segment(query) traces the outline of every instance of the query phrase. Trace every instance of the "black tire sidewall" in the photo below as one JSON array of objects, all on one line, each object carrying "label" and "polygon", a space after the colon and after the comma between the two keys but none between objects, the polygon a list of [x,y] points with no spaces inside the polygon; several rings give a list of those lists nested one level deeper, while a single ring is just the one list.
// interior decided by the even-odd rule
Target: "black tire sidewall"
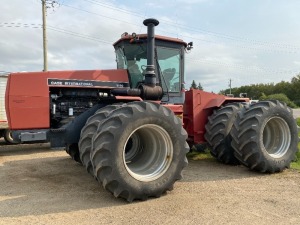
[{"label": "black tire sidewall", "polygon": [[[283,167],[294,158],[295,152],[297,151],[298,139],[298,132],[296,124],[294,119],[292,115],[286,111],[287,110],[278,106],[271,108],[263,114],[259,121],[259,125],[260,129],[258,131],[258,139],[259,137],[258,143],[260,148],[263,156],[270,165],[272,166],[272,164],[277,167]],[[269,155],[264,146],[263,141],[263,133],[266,123],[271,119],[276,117],[278,117],[283,119],[287,124],[290,130],[291,142],[289,149],[283,156],[279,158],[275,158]]]},{"label": "black tire sidewall", "polygon": [[[112,165],[111,166],[113,175],[121,184],[124,190],[135,190],[135,195],[142,195],[145,193],[154,193],[152,192],[161,193],[173,186],[174,180],[180,179],[181,170],[185,165],[182,159],[186,157],[185,147],[185,140],[186,136],[182,134],[182,125],[177,117],[171,112],[171,116],[167,116],[160,109],[158,112],[154,113],[150,111],[146,111],[142,112],[133,108],[134,113],[131,118],[122,120],[122,129],[119,129],[114,132],[114,136],[117,141],[111,144],[112,154],[114,158],[111,161]],[[135,179],[127,170],[124,161],[124,147],[130,135],[135,129],[147,124],[153,124],[162,127],[169,135],[172,141],[173,146],[172,161],[164,174],[155,180],[146,182]]]},{"label": "black tire sidewall", "polygon": [[[211,135],[207,132],[205,135],[206,140],[208,141],[211,155],[219,161],[223,163],[228,164],[236,165],[240,163],[234,154],[234,150],[231,145],[232,139],[231,131],[237,115],[239,111],[243,109],[242,104],[240,103],[229,103],[214,112],[214,114],[210,116],[210,121],[205,125],[206,131],[210,131]],[[220,126],[220,125],[225,127],[223,129],[219,129],[218,133],[213,132],[216,126]],[[215,140],[216,137],[222,137],[223,140]]]}]

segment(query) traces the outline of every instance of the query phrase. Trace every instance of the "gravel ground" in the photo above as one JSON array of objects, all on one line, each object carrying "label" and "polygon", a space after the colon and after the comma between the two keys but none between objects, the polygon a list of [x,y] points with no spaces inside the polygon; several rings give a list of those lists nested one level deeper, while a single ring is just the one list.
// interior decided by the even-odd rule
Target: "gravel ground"
[{"label": "gravel ground", "polygon": [[174,190],[159,198],[128,203],[120,199],[116,199],[106,191],[85,171],[83,167],[75,162],[62,150],[50,150],[48,144],[38,144],[11,146],[6,146],[0,139],[0,176],[1,180],[0,187],[0,224],[153,224],[272,224],[300,224],[300,173],[290,169],[278,174],[269,175],[254,173],[242,166],[227,166],[211,160],[190,161],[189,165],[184,171],[184,179],[176,183]]},{"label": "gravel ground", "polygon": [[293,109],[293,112],[294,118],[300,118],[300,109]]}]

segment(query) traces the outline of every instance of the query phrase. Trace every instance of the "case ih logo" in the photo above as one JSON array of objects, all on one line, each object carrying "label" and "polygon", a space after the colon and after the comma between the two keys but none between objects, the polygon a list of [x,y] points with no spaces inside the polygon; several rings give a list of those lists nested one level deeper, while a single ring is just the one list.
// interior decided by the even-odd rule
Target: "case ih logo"
[{"label": "case ih logo", "polygon": [[129,83],[125,82],[103,81],[99,81],[91,80],[87,81],[83,80],[70,80],[52,79],[48,79],[48,86],[58,86],[77,87],[129,87]]}]

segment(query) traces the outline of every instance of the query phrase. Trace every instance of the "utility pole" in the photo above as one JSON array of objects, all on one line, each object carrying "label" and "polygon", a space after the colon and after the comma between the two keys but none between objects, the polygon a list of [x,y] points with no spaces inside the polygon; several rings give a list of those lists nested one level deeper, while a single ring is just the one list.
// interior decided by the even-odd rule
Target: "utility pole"
[{"label": "utility pole", "polygon": [[233,80],[229,79],[229,83],[230,93],[231,95],[231,81]]},{"label": "utility pole", "polygon": [[43,71],[46,72],[48,70],[47,53],[47,41],[46,24],[46,10],[47,12],[46,4],[46,0],[41,0],[42,2],[42,10],[43,26],[43,53],[44,63],[44,67]]}]

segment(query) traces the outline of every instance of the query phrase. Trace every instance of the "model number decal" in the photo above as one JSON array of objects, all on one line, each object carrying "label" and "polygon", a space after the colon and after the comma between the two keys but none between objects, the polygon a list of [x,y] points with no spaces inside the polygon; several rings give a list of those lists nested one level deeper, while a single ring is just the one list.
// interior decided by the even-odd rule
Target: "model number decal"
[{"label": "model number decal", "polygon": [[60,86],[85,87],[129,87],[129,83],[125,82],[103,81],[98,81],[92,80],[88,81],[82,80],[70,80],[52,79],[48,79],[48,86]]}]

